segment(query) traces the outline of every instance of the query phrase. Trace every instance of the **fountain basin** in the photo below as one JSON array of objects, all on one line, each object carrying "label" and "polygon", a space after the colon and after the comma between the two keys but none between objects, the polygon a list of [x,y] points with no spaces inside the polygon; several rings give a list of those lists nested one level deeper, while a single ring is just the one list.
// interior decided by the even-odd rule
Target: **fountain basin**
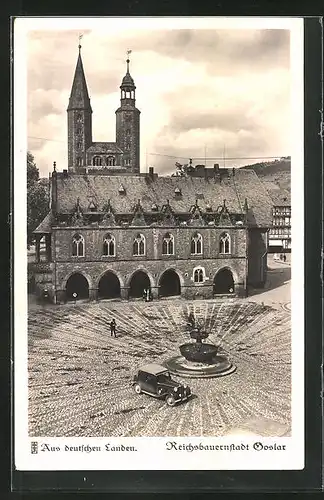
[{"label": "fountain basin", "polygon": [[180,351],[182,356],[187,360],[192,362],[211,363],[213,359],[216,355],[218,351],[219,347],[212,344],[195,342],[197,343],[187,343],[180,346]]},{"label": "fountain basin", "polygon": [[236,366],[232,364],[226,355],[222,353],[217,355],[212,358],[211,362],[207,363],[190,361],[181,356],[175,356],[165,362],[164,364],[170,373],[183,377],[194,378],[211,378],[223,376],[233,373],[236,369]]}]

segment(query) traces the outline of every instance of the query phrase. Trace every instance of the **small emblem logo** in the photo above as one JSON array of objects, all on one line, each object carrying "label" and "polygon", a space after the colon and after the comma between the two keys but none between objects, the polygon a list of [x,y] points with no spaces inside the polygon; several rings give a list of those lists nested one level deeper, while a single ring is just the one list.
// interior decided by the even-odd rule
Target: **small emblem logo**
[{"label": "small emblem logo", "polygon": [[37,454],[38,452],[38,442],[36,442],[32,441],[31,444],[31,454]]}]

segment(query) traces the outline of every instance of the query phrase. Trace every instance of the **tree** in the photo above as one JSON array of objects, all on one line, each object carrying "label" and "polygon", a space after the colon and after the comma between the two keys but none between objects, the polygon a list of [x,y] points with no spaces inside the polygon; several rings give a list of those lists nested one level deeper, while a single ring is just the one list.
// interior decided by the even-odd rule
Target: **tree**
[{"label": "tree", "polygon": [[33,241],[33,232],[45,217],[49,210],[49,199],[48,190],[42,179],[39,178],[39,171],[36,165],[33,155],[29,152],[27,152],[27,245],[29,246]]}]

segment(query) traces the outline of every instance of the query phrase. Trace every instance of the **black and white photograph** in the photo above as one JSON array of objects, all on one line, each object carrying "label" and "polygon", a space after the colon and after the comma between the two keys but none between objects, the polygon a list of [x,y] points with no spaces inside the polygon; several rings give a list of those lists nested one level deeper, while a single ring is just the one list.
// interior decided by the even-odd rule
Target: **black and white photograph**
[{"label": "black and white photograph", "polygon": [[15,53],[14,70],[15,314],[15,424],[17,468],[32,470],[89,469],[303,469],[303,237],[303,20],[286,18],[215,18],[17,18],[14,27]]}]

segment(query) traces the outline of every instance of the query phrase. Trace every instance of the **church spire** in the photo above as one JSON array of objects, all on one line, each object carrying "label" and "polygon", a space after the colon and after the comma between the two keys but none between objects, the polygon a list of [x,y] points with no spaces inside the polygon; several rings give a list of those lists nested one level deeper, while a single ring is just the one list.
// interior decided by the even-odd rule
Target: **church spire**
[{"label": "church spire", "polygon": [[86,152],[92,143],[92,111],[83,66],[81,54],[81,42],[82,35],[79,35],[78,56],[67,112],[68,124],[68,169],[71,171],[79,171],[87,165],[87,159]]},{"label": "church spire", "polygon": [[79,51],[73,82],[70,96],[69,100],[68,111],[74,109],[86,109],[92,111],[87,86],[81,55],[81,43],[80,45],[81,38],[80,34],[78,47]]}]

